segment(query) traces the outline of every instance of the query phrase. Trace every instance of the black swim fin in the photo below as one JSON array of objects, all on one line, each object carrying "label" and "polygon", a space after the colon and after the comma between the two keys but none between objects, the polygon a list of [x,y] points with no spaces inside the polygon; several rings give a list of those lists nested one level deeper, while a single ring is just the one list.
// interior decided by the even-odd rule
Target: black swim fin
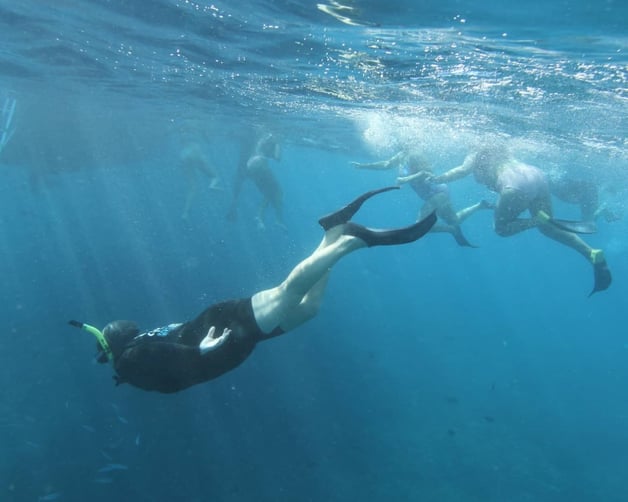
[{"label": "black swim fin", "polygon": [[594,286],[589,296],[590,298],[594,293],[606,290],[610,285],[612,281],[612,277],[609,269],[605,260],[594,265]]},{"label": "black swim fin", "polygon": [[584,221],[566,220],[560,219],[552,218],[548,221],[555,226],[559,228],[568,232],[580,234],[592,234],[597,232],[597,227],[594,221]]},{"label": "black swim fin", "polygon": [[394,245],[410,243],[419,239],[427,233],[437,221],[436,213],[433,212],[422,220],[412,225],[405,227],[393,229],[373,229],[362,226],[353,222],[347,222],[343,231],[343,235],[349,235],[357,237],[364,241],[368,247],[387,245]]},{"label": "black swim fin", "polygon": [[466,238],[459,227],[454,227],[453,231],[451,233],[454,238],[459,246],[464,247],[466,247],[477,248],[478,246],[471,244]]},{"label": "black swim fin", "polygon": [[399,189],[400,187],[396,186],[392,186],[367,192],[357,198],[349,204],[334,212],[319,219],[319,223],[323,228],[326,231],[335,226],[342,224],[347,223],[351,218],[360,208],[365,201],[378,194],[387,191]]}]

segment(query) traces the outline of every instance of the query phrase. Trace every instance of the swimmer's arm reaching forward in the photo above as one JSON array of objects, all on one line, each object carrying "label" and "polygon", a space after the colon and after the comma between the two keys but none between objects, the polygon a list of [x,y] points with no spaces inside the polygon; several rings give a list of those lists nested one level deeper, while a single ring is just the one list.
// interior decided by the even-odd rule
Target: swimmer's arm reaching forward
[{"label": "swimmer's arm reaching forward", "polygon": [[472,173],[475,157],[472,155],[466,157],[464,162],[460,165],[447,171],[444,173],[437,176],[429,177],[428,181],[435,183],[447,183],[461,179],[467,176]]},{"label": "swimmer's arm reaching forward", "polygon": [[351,162],[350,164],[354,167],[358,169],[383,170],[387,170],[395,168],[402,164],[406,156],[405,152],[401,151],[391,158],[386,160],[375,162],[369,163],[365,163]]}]

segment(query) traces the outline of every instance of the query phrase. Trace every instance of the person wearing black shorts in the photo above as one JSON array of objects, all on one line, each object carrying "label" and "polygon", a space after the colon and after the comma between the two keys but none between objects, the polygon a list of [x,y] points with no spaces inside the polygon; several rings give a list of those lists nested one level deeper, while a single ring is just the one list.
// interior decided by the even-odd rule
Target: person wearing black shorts
[{"label": "person wearing black shorts", "polygon": [[249,298],[225,301],[210,306],[195,319],[182,324],[173,324],[142,333],[132,321],[115,321],[108,324],[102,332],[92,326],[76,321],[70,321],[71,325],[85,329],[97,338],[100,362],[111,362],[116,373],[115,377],[117,384],[127,383],[145,390],[172,393],[215,378],[240,365],[252,352],[258,342],[286,333],[317,315],[332,266],[342,257],[360,248],[382,245],[394,245],[414,242],[430,230],[437,218],[434,213],[408,227],[386,230],[374,230],[349,221],[366,200],[375,195],[399,187],[389,187],[366,193],[339,210],[318,220],[325,232],[322,242],[313,253],[294,268],[283,282],[276,287],[258,292]]}]

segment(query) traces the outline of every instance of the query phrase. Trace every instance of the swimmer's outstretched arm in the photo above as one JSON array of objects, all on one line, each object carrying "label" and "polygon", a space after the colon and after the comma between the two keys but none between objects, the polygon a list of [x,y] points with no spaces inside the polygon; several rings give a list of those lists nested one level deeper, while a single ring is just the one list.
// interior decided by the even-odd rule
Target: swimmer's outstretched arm
[{"label": "swimmer's outstretched arm", "polygon": [[401,164],[402,164],[406,156],[405,152],[401,151],[391,158],[386,160],[370,163],[365,163],[351,162],[350,164],[354,167],[358,169],[385,170],[396,168]]},{"label": "swimmer's outstretched arm", "polygon": [[216,327],[212,326],[203,340],[199,343],[199,350],[202,355],[214,350],[221,346],[229,337],[232,331],[232,330],[228,328],[224,328],[223,332],[220,336],[216,337],[215,336]]},{"label": "swimmer's outstretched arm", "polygon": [[406,176],[399,176],[396,180],[398,184],[402,184],[410,182],[416,180],[424,181],[428,179],[433,179],[433,174],[429,171],[425,170]]},{"label": "swimmer's outstretched arm", "polygon": [[440,183],[447,183],[461,179],[467,176],[472,173],[473,169],[474,157],[472,156],[467,156],[462,164],[445,172],[445,173],[435,176],[429,178],[429,182]]}]

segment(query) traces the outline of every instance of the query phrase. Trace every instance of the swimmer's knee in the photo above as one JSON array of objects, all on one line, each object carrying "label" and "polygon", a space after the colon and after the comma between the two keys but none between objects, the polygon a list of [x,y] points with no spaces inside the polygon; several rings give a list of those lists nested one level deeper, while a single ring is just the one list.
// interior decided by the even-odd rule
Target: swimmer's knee
[{"label": "swimmer's knee", "polygon": [[301,306],[301,313],[303,322],[308,321],[312,319],[318,315],[320,308],[320,304],[312,302],[307,302]]}]

